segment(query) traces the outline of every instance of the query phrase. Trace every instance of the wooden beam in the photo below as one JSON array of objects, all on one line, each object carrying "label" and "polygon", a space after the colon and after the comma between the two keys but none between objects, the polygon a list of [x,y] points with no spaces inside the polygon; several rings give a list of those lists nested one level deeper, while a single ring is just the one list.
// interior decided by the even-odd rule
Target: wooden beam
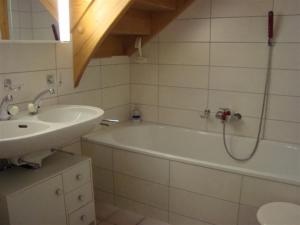
[{"label": "wooden beam", "polygon": [[176,1],[174,0],[135,0],[134,5],[133,3],[133,8],[145,10],[154,11],[171,11],[176,9]]},{"label": "wooden beam", "polygon": [[123,40],[121,36],[111,35],[109,35],[105,40],[98,48],[94,55],[92,56],[95,58],[99,58],[108,57],[125,55],[125,50],[123,44]]},{"label": "wooden beam", "polygon": [[7,0],[0,0],[0,26],[1,36],[2,40],[9,40],[10,37],[9,30],[8,11],[8,9]]},{"label": "wooden beam", "polygon": [[[172,11],[167,11],[161,12],[163,11],[157,12],[152,12],[152,22],[151,31],[152,31],[151,35],[147,36],[143,38],[143,45],[153,38],[156,35],[161,31],[173,20],[189,6],[194,0],[177,0],[176,3],[176,10]],[[133,44],[129,41],[127,42],[132,44],[125,46],[127,55],[132,55],[136,50]]]},{"label": "wooden beam", "polygon": [[118,23],[120,19],[126,12],[134,0],[94,0],[83,16],[81,18],[72,31],[73,43],[73,52],[74,74],[74,79],[75,87],[78,86],[84,71],[90,59],[94,54],[97,49],[101,45],[112,29],[114,25]]},{"label": "wooden beam", "polygon": [[129,9],[126,13],[122,18],[116,25],[111,32],[112,34],[125,35],[150,35],[151,33],[151,17],[150,13],[144,11],[133,9]]},{"label": "wooden beam", "polygon": [[[84,14],[90,5],[94,0],[70,0],[70,24],[72,30],[79,21]],[[58,9],[57,0],[40,0],[40,1],[44,6],[57,21],[58,21]]]}]

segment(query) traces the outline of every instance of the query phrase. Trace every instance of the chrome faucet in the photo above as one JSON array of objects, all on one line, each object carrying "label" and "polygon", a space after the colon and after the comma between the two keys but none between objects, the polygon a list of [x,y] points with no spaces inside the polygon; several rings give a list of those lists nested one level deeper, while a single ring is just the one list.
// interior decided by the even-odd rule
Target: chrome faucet
[{"label": "chrome faucet", "polygon": [[42,97],[49,93],[50,95],[54,95],[55,94],[55,90],[52,88],[48,88],[50,89],[47,89],[39,93],[34,99],[32,103],[28,104],[28,110],[30,113],[31,114],[37,114],[40,108],[40,104]]},{"label": "chrome faucet", "polygon": [[13,101],[13,95],[9,93],[21,90],[21,85],[19,86],[13,86],[12,83],[11,79],[5,79],[4,82],[4,90],[5,88],[8,92],[8,94],[5,96],[3,98],[0,104],[0,121],[7,120],[11,119],[11,117],[17,114],[18,114],[19,110],[18,106],[15,106],[9,107],[10,105]]},{"label": "chrome faucet", "polygon": [[109,126],[119,123],[120,121],[116,119],[103,119],[100,124],[101,125],[105,126]]}]

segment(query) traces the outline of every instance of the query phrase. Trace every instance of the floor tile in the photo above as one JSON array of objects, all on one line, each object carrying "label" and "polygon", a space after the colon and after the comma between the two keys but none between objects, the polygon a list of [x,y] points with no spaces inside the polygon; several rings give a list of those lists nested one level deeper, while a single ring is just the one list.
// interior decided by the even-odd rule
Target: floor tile
[{"label": "floor tile", "polygon": [[101,219],[99,220],[104,220],[113,214],[120,209],[110,204],[96,204],[96,212],[97,218]]},{"label": "floor tile", "polygon": [[107,219],[107,222],[117,225],[136,225],[143,220],[144,217],[135,213],[125,210],[120,210]]},{"label": "floor tile", "polygon": [[147,218],[143,220],[139,225],[170,225],[164,222],[162,222],[158,220]]}]

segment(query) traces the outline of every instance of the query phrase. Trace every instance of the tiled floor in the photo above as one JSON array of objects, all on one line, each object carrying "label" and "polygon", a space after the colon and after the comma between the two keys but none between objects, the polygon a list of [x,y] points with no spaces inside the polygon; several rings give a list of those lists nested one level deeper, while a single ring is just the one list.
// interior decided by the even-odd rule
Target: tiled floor
[{"label": "tiled floor", "polygon": [[156,220],[149,218],[147,218],[143,216],[130,211],[120,209],[112,205],[106,204],[102,204],[97,206],[98,218],[97,218],[99,221],[98,225],[170,225],[166,223]]}]

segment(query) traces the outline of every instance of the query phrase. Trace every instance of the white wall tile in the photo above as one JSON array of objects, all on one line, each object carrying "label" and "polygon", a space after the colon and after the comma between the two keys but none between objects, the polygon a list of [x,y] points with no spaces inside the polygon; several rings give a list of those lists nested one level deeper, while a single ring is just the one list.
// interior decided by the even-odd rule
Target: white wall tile
[{"label": "white wall tile", "polygon": [[267,67],[268,53],[268,48],[266,44],[260,43],[211,43],[211,65],[223,66],[244,67],[252,67],[265,68]]},{"label": "white wall tile", "polygon": [[[46,77],[50,74],[54,76],[54,80],[56,77],[56,71],[54,70],[48,70],[50,71],[30,72],[18,73],[6,74],[0,75],[0,83],[2,84],[4,83],[4,79],[11,79],[12,81],[13,86],[18,86],[22,85],[20,90],[13,93],[12,93],[14,97],[14,102],[17,103],[31,101],[36,97],[38,93],[47,89],[51,87],[47,85]],[[0,94],[5,94],[5,90],[1,88]],[[48,94],[44,97],[53,97],[57,95],[51,96]]]},{"label": "white wall tile", "polygon": [[113,161],[113,155],[112,157],[113,149],[102,145],[95,144],[90,142],[82,141],[82,154],[92,158],[92,162],[93,166],[94,166],[106,169],[112,170],[113,166],[112,159]]},{"label": "white wall tile", "polygon": [[[145,45],[144,45],[142,49],[143,49],[143,57],[145,57],[147,61],[148,64],[153,64],[158,62],[158,46],[156,42],[150,42]],[[136,61],[137,53],[134,53],[130,60],[131,60],[132,63],[139,63]]]},{"label": "white wall tile", "polygon": [[59,43],[57,44],[56,45],[56,54],[57,68],[72,68],[73,66],[73,58],[72,54],[73,54],[72,44],[70,43]]},{"label": "white wall tile", "polygon": [[210,101],[209,102],[209,107],[213,112],[217,112],[220,108],[229,108],[235,112],[238,112],[245,116],[259,117],[260,115],[262,104],[262,94],[242,93],[229,92],[221,91],[213,91],[213,90],[209,92]]},{"label": "white wall tile", "polygon": [[300,97],[279,96],[274,96],[273,94],[270,98],[269,109],[268,119],[272,119],[277,120],[300,122]]},{"label": "white wall tile", "polygon": [[209,45],[205,43],[160,43],[159,46],[159,63],[162,64],[175,64],[196,65],[208,65],[209,61]]},{"label": "white wall tile", "polygon": [[270,140],[287,142],[294,143],[300,143],[300,124],[298,123],[292,122],[288,122],[271,120],[267,120],[266,126],[265,137]]},{"label": "white wall tile", "polygon": [[185,109],[203,110],[203,112],[206,107],[207,95],[208,94],[206,90],[198,89],[179,88],[169,87],[160,87],[159,90],[160,95],[159,96],[159,104],[160,106],[173,107]]},{"label": "white wall tile", "polygon": [[26,44],[6,43],[2,43],[0,46],[0,73],[21,72],[26,71],[47,70],[56,68],[55,63],[55,44]]},{"label": "white wall tile", "polygon": [[266,15],[269,10],[272,10],[273,6],[273,0],[242,0],[244,1],[236,0],[212,0],[212,17],[231,17],[252,16],[262,16]]},{"label": "white wall tile", "polygon": [[272,66],[273,68],[290,69],[300,69],[300,44],[294,44],[292,43],[284,44],[279,43],[275,45],[274,49]]},{"label": "white wall tile", "polygon": [[172,65],[159,65],[159,84],[162,85],[172,86],[179,87],[183,87],[204,88],[208,88],[208,76],[209,68],[205,66],[192,66]]},{"label": "white wall tile", "polygon": [[128,84],[129,82],[130,75],[129,66],[128,64],[123,64],[125,65],[119,64],[121,65],[108,65],[102,66],[103,85],[103,87],[116,86],[114,85]]},{"label": "white wall tile", "polygon": [[114,170],[118,172],[126,174],[144,179],[158,183],[167,185],[169,181],[169,162],[166,160],[152,157],[140,154],[137,154],[124,151],[114,151],[113,155],[114,163]]},{"label": "white wall tile", "polygon": [[281,183],[273,182],[265,180],[247,177],[243,178],[243,186],[241,194],[241,203],[247,205],[251,206],[258,207],[269,202],[280,201],[289,202],[293,202],[298,203],[296,198],[297,194],[297,190],[296,186],[289,185]]},{"label": "white wall tile", "polygon": [[200,130],[204,130],[206,127],[206,121],[200,118],[202,112],[197,111],[183,110],[175,109],[160,107],[159,110],[159,122],[163,124],[173,125],[183,127]]},{"label": "white wall tile", "polygon": [[274,0],[274,10],[276,14],[283,15],[291,15],[300,14],[300,2],[297,0]]},{"label": "white wall tile", "polygon": [[300,22],[300,16],[277,16],[275,20],[275,39],[273,39],[277,42],[300,42],[300,33],[299,29],[295,29],[295,27],[297,27]]},{"label": "white wall tile", "polygon": [[300,96],[300,88],[299,90],[300,82],[300,72],[295,70],[272,70],[272,74],[271,81],[270,91],[272,94],[285,95],[296,96]]},{"label": "white wall tile", "polygon": [[210,38],[210,20],[208,19],[191,19],[187,20],[175,20],[168,25],[159,35],[159,41],[162,42],[208,42]]},{"label": "white wall tile", "polygon": [[170,186],[174,187],[197,193],[222,199],[234,202],[239,202],[239,197],[241,185],[241,176],[230,173],[227,173],[216,170],[211,169],[197,166],[193,166],[181,163],[171,162],[170,173]]},{"label": "white wall tile", "polygon": [[115,188],[116,194],[139,202],[147,204],[151,206],[156,207],[160,209],[168,209],[168,188],[162,185],[156,184],[139,179],[119,174],[115,174]]},{"label": "white wall tile", "polygon": [[136,106],[141,113],[141,116],[143,121],[152,122],[157,122],[158,120],[158,107],[156,106],[143,105],[139,105],[133,104],[131,108],[131,113],[135,106]]},{"label": "white wall tile", "polygon": [[158,80],[158,66],[154,64],[131,64],[131,81],[132,83],[145,84],[157,84]]},{"label": "white wall tile", "polygon": [[219,225],[228,224],[235,224],[237,220],[238,205],[237,204],[204,196],[203,195],[199,195],[181,190],[171,188],[170,197],[170,210],[184,216],[190,217],[201,220],[211,223]]},{"label": "white wall tile", "polygon": [[129,104],[129,98],[130,100],[129,93],[129,86],[127,85],[123,85],[121,86],[117,86],[103,89],[103,95],[102,93],[103,101],[103,108],[106,109],[114,107],[121,105]]},{"label": "white wall tile", "polygon": [[79,85],[77,88],[74,88],[73,71],[72,69],[62,69],[58,70],[58,76],[59,82],[60,84],[58,89],[59,95],[69,94],[72,93],[85,91],[90,90],[100,89],[101,87],[101,80],[100,67],[96,66],[92,66],[94,67],[87,67]]},{"label": "white wall tile", "polygon": [[246,18],[222,18],[212,19],[211,30],[211,41],[216,42],[266,42],[266,35],[267,23],[268,21],[266,17],[248,17]]},{"label": "white wall tile", "polygon": [[108,118],[117,119],[122,122],[128,120],[130,116],[129,117],[130,110],[130,106],[128,105],[120,105],[122,106],[117,106],[113,108],[111,108],[107,110],[105,110],[104,114],[104,118]]},{"label": "white wall tile", "polygon": [[131,85],[131,102],[135,104],[137,103],[140,104],[156,105],[157,103],[158,98],[157,95],[158,94],[157,90],[158,90],[157,86],[143,85],[137,85],[133,84],[135,85]]},{"label": "white wall tile", "polygon": [[61,96],[58,97],[58,100],[59,104],[64,104],[83,105],[87,105],[91,106],[100,107],[101,105],[101,90],[95,90],[93,91],[81,92],[73,94]]},{"label": "white wall tile", "polygon": [[266,77],[266,70],[260,69],[237,68],[223,67],[211,67],[210,74],[210,89],[219,90],[235,91],[244,92],[263,93],[264,89],[264,85]]},{"label": "white wall tile", "polygon": [[210,14],[211,0],[195,0],[189,7],[180,14],[178,18],[181,19],[202,18],[209,18],[210,16]]}]

